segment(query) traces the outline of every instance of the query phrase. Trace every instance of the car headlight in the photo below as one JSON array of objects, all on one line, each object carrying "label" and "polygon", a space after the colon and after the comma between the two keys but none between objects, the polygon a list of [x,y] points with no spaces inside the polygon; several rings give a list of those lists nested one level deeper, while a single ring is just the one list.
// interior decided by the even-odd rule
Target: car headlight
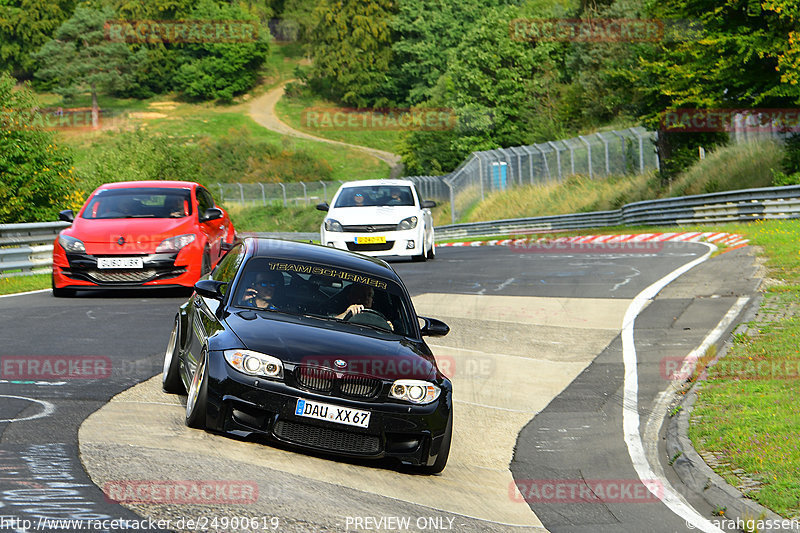
[{"label": "car headlight", "polygon": [[325,219],[325,228],[327,231],[338,232],[342,232],[343,230],[342,225],[337,221],[333,219]]},{"label": "car headlight", "polygon": [[165,239],[160,243],[156,249],[156,253],[171,252],[176,252],[195,241],[196,238],[194,234],[185,234]]},{"label": "car headlight", "polygon": [[432,402],[437,399],[440,393],[440,388],[427,381],[402,379],[404,380],[396,380],[393,384],[390,390],[390,397],[402,400],[417,404],[427,404]]},{"label": "car headlight", "polygon": [[232,367],[241,372],[250,375],[278,379],[283,379],[283,366],[281,360],[272,356],[248,350],[227,350],[223,352],[226,360]]},{"label": "car headlight", "polygon": [[64,235],[59,235],[58,240],[59,243],[64,250],[68,252],[85,252],[86,250],[84,243],[80,240],[76,238]]},{"label": "car headlight", "polygon": [[415,228],[418,220],[416,216],[412,216],[407,218],[403,220],[398,224],[397,229],[401,231]]}]

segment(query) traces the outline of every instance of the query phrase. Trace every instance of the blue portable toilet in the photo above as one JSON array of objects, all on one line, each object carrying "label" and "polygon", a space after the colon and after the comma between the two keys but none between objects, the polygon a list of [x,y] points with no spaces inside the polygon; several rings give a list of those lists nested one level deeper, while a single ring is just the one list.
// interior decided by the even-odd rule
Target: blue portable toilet
[{"label": "blue portable toilet", "polygon": [[505,190],[507,187],[507,170],[508,164],[505,162],[491,162],[492,188],[496,190]]}]

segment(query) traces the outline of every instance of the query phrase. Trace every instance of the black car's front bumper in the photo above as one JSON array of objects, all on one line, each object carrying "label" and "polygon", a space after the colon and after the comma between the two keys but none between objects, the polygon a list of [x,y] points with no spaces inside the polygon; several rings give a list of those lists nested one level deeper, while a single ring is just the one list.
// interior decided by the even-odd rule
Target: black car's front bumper
[{"label": "black car's front bumper", "polygon": [[[448,420],[452,415],[452,395],[449,382],[445,381],[438,399],[427,405],[414,405],[407,403],[383,401],[383,392],[374,400],[356,400],[317,393],[288,385],[294,381],[289,377],[287,383],[248,376],[229,367],[221,352],[210,352],[209,357],[209,374],[206,423],[208,429],[238,434],[259,434],[284,443],[316,451],[351,457],[374,458],[394,458],[411,465],[431,465],[435,462],[448,428]],[[298,398],[371,412],[368,429],[294,415]],[[289,375],[295,368],[288,364],[284,370]]]}]

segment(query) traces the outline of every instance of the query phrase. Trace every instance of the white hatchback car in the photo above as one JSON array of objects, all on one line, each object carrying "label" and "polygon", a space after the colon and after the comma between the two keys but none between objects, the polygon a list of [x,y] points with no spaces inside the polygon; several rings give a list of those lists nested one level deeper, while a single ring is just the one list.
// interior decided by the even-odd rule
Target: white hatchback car
[{"label": "white hatchback car", "polygon": [[343,184],[335,194],[330,205],[323,203],[317,205],[317,209],[328,212],[321,226],[321,244],[328,246],[353,251],[372,256],[411,256],[416,262],[435,258],[434,230],[430,208],[436,206],[435,202],[422,200],[412,182],[398,179],[393,179],[356,181]]}]

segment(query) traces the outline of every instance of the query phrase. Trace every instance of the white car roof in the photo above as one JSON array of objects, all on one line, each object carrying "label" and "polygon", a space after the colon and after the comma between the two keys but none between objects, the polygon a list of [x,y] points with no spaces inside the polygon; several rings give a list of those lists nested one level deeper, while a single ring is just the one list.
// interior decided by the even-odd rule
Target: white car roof
[{"label": "white car roof", "polygon": [[373,180],[366,180],[347,182],[341,185],[342,189],[350,187],[363,186],[373,186],[377,185],[392,186],[407,186],[415,184],[411,180],[395,179],[377,179]]}]

